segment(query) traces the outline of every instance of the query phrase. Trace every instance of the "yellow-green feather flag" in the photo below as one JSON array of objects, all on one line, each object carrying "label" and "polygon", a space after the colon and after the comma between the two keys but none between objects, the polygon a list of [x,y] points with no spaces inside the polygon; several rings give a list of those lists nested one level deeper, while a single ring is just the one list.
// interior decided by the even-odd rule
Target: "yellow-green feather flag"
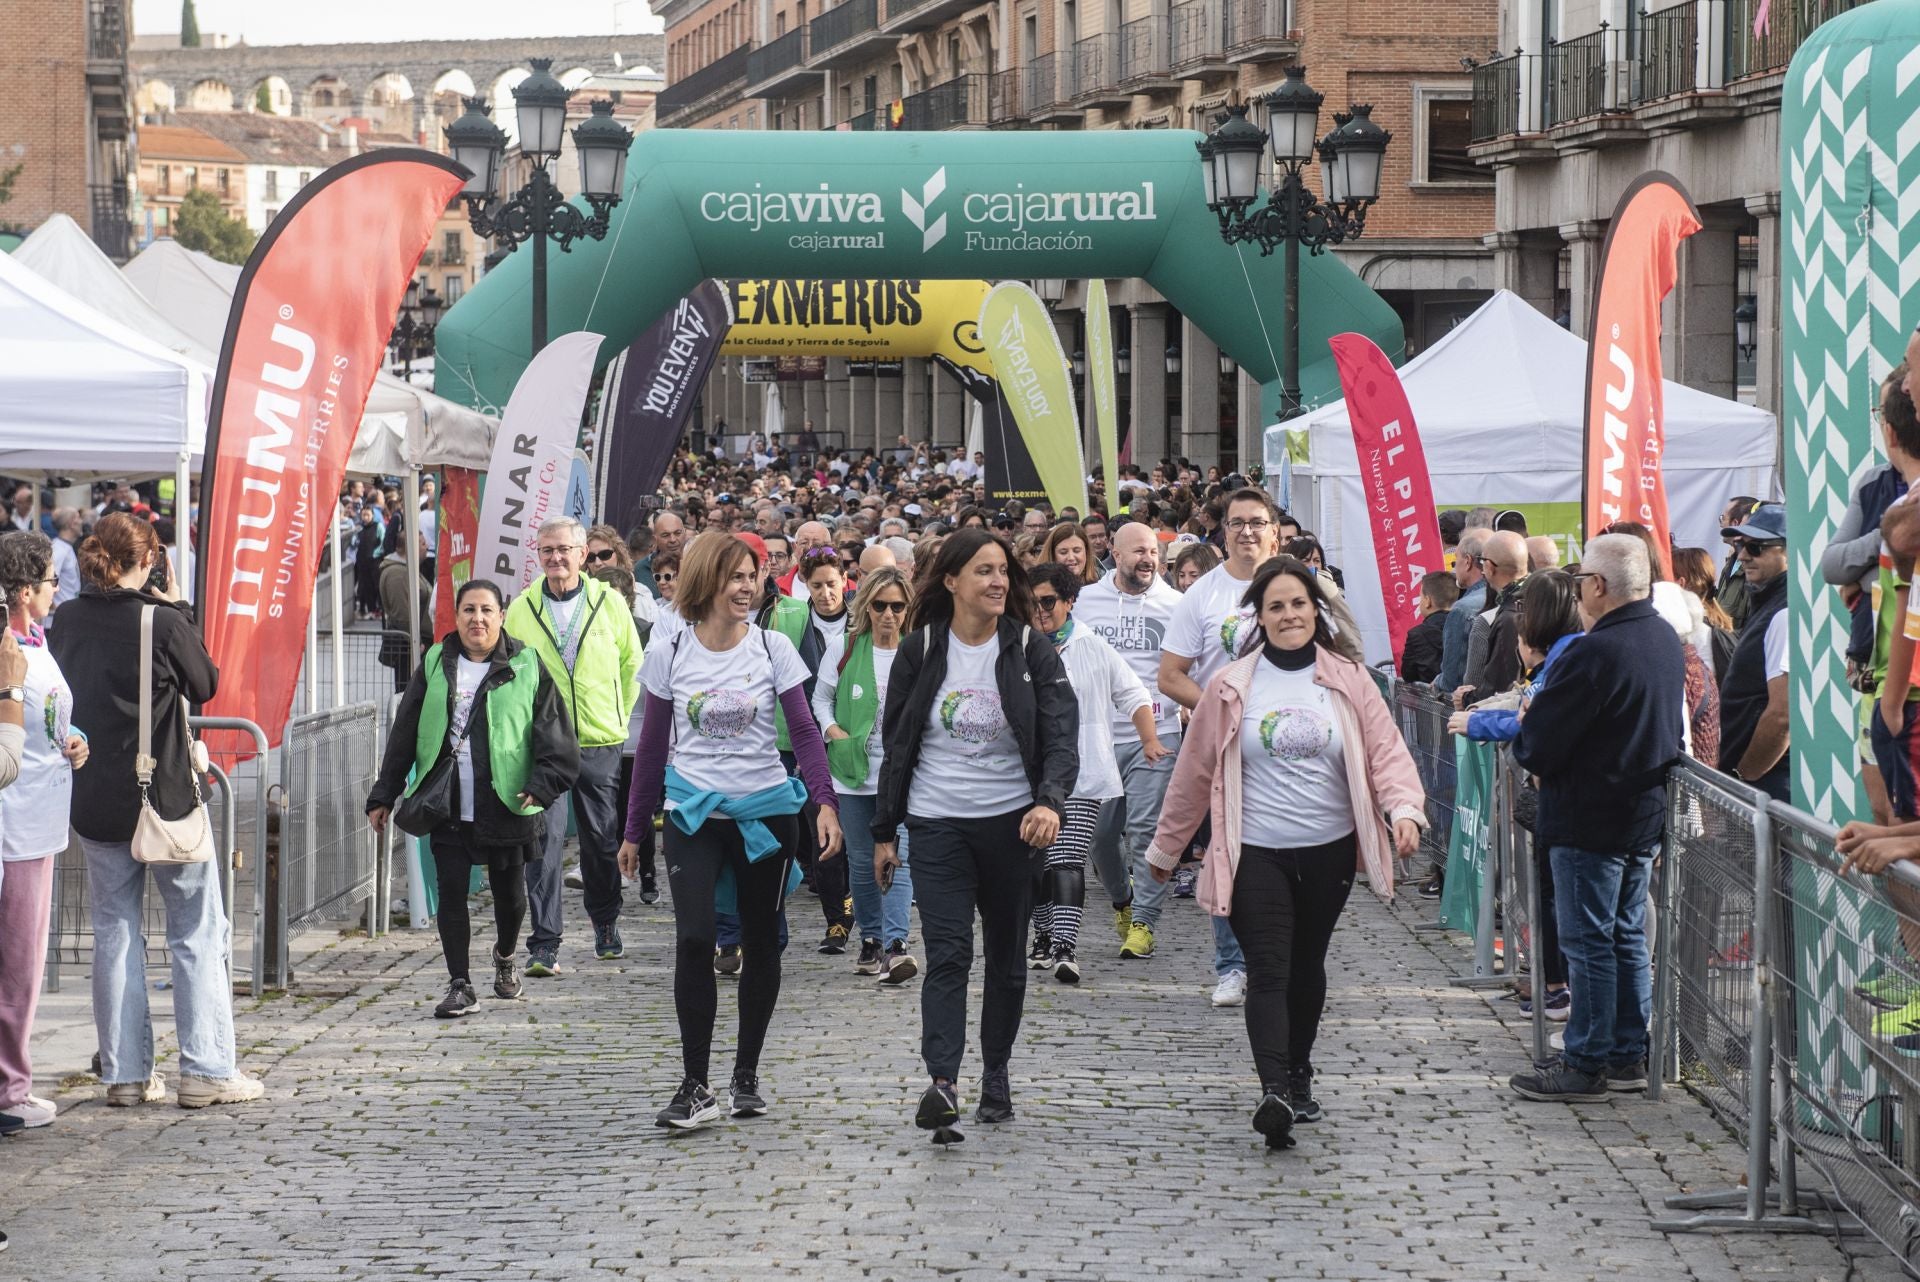
[{"label": "yellow-green feather flag", "polygon": [[1001,282],[988,293],[978,327],[1041,483],[1055,511],[1070,505],[1085,515],[1088,503],[1078,421],[1068,363],[1043,302],[1027,285],[1019,282]]},{"label": "yellow-green feather flag", "polygon": [[1105,490],[1110,507],[1117,497],[1118,447],[1115,371],[1110,316],[1104,277],[1089,281],[1086,309],[1088,366],[1092,377],[1092,392]]}]

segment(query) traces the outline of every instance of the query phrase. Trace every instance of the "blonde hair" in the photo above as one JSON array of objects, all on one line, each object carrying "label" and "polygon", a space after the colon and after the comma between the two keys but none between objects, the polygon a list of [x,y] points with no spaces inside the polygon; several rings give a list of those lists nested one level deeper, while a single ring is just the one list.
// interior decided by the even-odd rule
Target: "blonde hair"
[{"label": "blonde hair", "polygon": [[847,641],[849,648],[855,639],[871,630],[870,603],[883,591],[890,588],[899,589],[905,600],[908,610],[900,616],[904,633],[906,616],[912,612],[915,594],[907,575],[898,568],[890,566],[876,569],[863,577],[853,600],[847,628]]},{"label": "blonde hair", "polygon": [[742,559],[758,568],[752,547],[734,535],[717,531],[707,531],[695,536],[683,550],[673,607],[687,623],[696,624],[704,621]]}]

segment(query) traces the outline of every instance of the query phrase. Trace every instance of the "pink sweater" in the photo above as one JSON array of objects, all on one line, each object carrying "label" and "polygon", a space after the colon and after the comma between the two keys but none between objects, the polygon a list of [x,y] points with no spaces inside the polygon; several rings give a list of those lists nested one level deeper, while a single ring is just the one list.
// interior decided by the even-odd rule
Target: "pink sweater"
[{"label": "pink sweater", "polygon": [[[1156,868],[1175,868],[1205,815],[1212,819],[1211,836],[1196,891],[1202,906],[1215,916],[1229,916],[1241,847],[1241,731],[1245,699],[1261,654],[1258,650],[1226,666],[1206,687],[1185,734],[1147,858]],[[1378,897],[1391,900],[1395,867],[1389,823],[1407,817],[1425,828],[1425,798],[1417,769],[1379,692],[1362,666],[1322,648],[1318,651],[1313,680],[1330,691],[1346,749],[1347,797],[1329,798],[1329,803],[1352,805],[1358,848],[1357,865]]]}]

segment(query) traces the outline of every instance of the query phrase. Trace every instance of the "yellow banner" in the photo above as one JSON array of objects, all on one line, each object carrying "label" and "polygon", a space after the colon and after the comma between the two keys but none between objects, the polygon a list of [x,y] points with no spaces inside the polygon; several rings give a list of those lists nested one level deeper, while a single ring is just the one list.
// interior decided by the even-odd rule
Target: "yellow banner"
[{"label": "yellow banner", "polygon": [[976,322],[989,289],[985,280],[854,279],[725,280],[735,319],[722,346],[722,354],[747,356],[796,355],[847,357],[859,361],[939,356],[991,376],[995,370],[980,341]]},{"label": "yellow banner", "polygon": [[990,290],[980,312],[979,331],[1000,378],[1001,386],[1053,509],[1073,506],[1083,514],[1089,509],[1084,464],[1070,369],[1045,305],[1029,287],[1019,282],[1002,282]]},{"label": "yellow banner", "polygon": [[1089,281],[1086,311],[1087,335],[1087,352],[1104,482],[1109,503],[1115,502],[1118,471],[1118,449],[1115,371],[1111,331],[1111,319],[1104,277]]}]

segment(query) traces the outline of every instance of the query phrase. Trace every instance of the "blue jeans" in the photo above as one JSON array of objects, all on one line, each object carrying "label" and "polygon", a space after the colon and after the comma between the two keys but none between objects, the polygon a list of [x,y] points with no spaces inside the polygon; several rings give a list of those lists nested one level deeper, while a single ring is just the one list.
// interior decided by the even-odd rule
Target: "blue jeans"
[{"label": "blue jeans", "polygon": [[81,838],[87,865],[94,944],[92,999],[104,1084],[144,1083],[154,1071],[154,1045],[146,978],[146,943],[142,928],[143,899],[149,870],[165,905],[176,1028],[182,1072],[221,1080],[235,1076],[235,1043],[228,964],[228,929],[215,862],[170,866],[140,864],[131,857],[129,842],[97,842]]},{"label": "blue jeans", "polygon": [[1566,846],[1553,846],[1551,858],[1560,947],[1567,960],[1573,1005],[1564,1037],[1564,1060],[1572,1067],[1588,1074],[1642,1061],[1648,1054],[1651,999],[1651,968],[1646,929],[1646,906],[1654,851],[1594,852]]},{"label": "blue jeans", "polygon": [[1180,735],[1177,731],[1163,736],[1161,742],[1172,751],[1158,763],[1148,764],[1138,741],[1113,745],[1126,795],[1106,802],[1093,848],[1093,862],[1111,902],[1117,907],[1132,901],[1134,919],[1152,928],[1158,920],[1169,887],[1155,880],[1144,858],[1160,817],[1165,794],[1176,764]]},{"label": "blue jeans", "polygon": [[847,861],[857,929],[861,940],[876,939],[885,947],[908,937],[913,896],[907,833],[901,828],[897,845],[900,862],[889,890],[882,894],[874,875],[871,827],[877,803],[876,795],[840,794],[840,817],[846,848],[843,856]]}]

